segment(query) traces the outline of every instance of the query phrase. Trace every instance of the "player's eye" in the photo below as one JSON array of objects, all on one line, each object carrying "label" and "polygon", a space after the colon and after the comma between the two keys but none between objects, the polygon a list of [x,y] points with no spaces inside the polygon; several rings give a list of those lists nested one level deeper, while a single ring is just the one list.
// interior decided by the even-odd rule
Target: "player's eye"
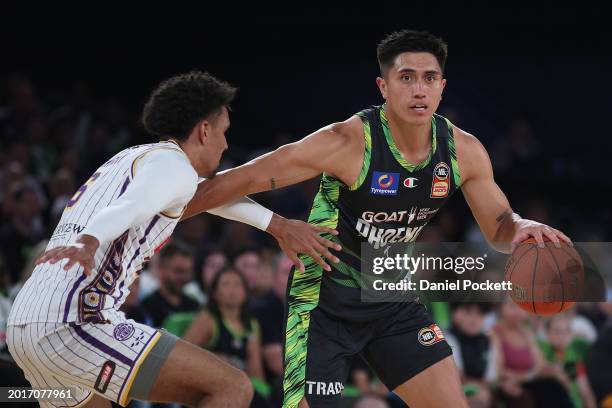
[{"label": "player's eye", "polygon": [[407,81],[411,79],[412,78],[408,75],[404,75],[400,78],[403,80]]}]

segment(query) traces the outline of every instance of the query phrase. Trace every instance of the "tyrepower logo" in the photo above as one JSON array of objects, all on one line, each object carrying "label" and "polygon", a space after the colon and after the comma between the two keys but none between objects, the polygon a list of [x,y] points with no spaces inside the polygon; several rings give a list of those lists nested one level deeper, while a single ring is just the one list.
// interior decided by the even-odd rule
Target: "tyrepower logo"
[{"label": "tyrepower logo", "polygon": [[382,172],[374,171],[372,177],[370,194],[377,195],[397,195],[399,182],[399,173],[386,172]]},{"label": "tyrepower logo", "polygon": [[342,382],[328,382],[310,381],[306,381],[306,393],[310,395],[322,395],[326,396],[331,395],[340,395],[344,388]]}]

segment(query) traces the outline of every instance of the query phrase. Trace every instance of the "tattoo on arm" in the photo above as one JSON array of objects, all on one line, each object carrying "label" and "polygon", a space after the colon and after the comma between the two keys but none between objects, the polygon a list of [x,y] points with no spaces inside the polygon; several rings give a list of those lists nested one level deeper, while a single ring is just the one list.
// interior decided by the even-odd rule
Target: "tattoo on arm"
[{"label": "tattoo on arm", "polygon": [[276,182],[274,178],[272,178],[271,177],[270,182],[271,189],[275,189],[276,187]]},{"label": "tattoo on arm", "polygon": [[495,219],[499,223],[501,223],[505,221],[511,216],[511,212],[507,209]]}]

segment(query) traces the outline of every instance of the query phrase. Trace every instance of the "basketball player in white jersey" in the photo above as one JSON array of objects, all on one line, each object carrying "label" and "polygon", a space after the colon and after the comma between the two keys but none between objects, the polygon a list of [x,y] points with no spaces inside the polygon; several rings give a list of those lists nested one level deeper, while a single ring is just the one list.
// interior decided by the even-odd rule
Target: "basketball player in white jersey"
[{"label": "basketball player in white jersey", "polygon": [[[229,126],[228,107],[235,94],[235,88],[205,73],[192,72],[166,80],[152,94],[144,109],[143,122],[149,132],[161,138],[161,142],[131,147],[118,153],[98,169],[69,201],[44,253],[39,259],[31,277],[17,296],[8,320],[7,339],[9,350],[34,388],[70,388],[71,394],[55,400],[39,400],[41,406],[66,407],[110,407],[110,400],[124,406],[132,399],[179,403],[192,406],[221,407],[246,407],[252,396],[252,388],[246,375],[202,349],[178,339],[169,333],[127,319],[119,309],[128,294],[128,287],[137,277],[143,265],[169,238],[196,189],[199,177],[213,177],[223,152],[227,147],[225,132]],[[245,197],[209,212],[243,222],[269,232],[277,238],[282,249],[295,260],[297,253],[323,254],[329,259],[336,260],[327,250],[338,246],[318,235],[331,229],[314,227],[300,221],[286,220]]]}]

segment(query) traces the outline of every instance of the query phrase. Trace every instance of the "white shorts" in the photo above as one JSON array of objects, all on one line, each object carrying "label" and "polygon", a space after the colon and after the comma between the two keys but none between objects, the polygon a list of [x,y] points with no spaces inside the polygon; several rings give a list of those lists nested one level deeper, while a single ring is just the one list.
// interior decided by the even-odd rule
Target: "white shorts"
[{"label": "white shorts", "polygon": [[26,378],[34,388],[44,389],[55,388],[71,388],[71,398],[56,400],[39,400],[41,407],[76,407],[84,405],[96,393],[123,406],[127,405],[131,389],[140,367],[153,347],[160,339],[162,332],[131,320],[123,320],[115,323],[31,323],[7,326],[7,344],[10,352],[16,362],[23,370]]}]

